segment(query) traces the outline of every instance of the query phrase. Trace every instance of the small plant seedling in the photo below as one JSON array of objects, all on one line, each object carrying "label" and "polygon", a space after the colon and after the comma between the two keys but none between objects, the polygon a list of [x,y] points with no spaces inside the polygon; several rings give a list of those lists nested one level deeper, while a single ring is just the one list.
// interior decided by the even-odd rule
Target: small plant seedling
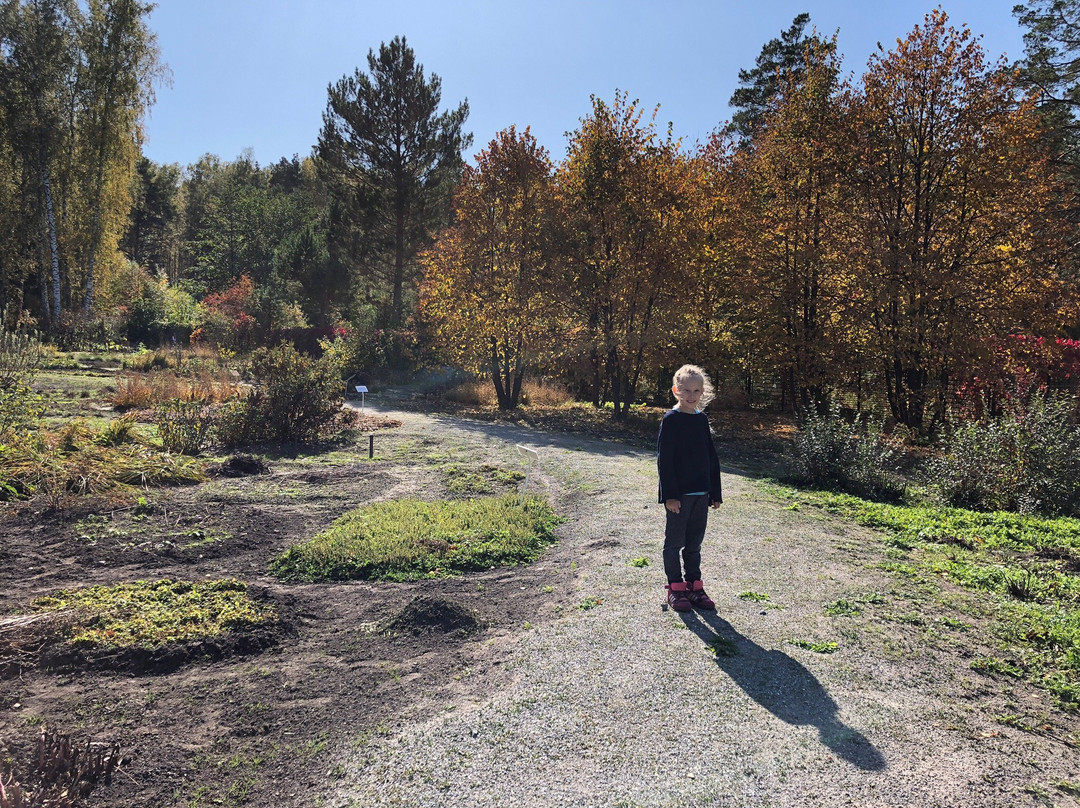
[{"label": "small plant seedling", "polygon": [[824,605],[824,614],[831,616],[857,616],[861,613],[861,609],[858,604],[844,599],[840,599]]},{"label": "small plant seedling", "polygon": [[817,653],[828,654],[835,652],[838,648],[838,643],[834,641],[820,641],[816,642],[800,639],[787,639],[788,643],[797,647]]},{"label": "small plant seedling", "polygon": [[738,595],[738,598],[742,600],[756,602],[770,602],[770,596],[765,593],[761,593],[753,591],[744,591]]},{"label": "small plant seedling", "polygon": [[970,627],[962,621],[954,618],[945,617],[941,618],[936,621],[947,628],[959,631],[968,631]]},{"label": "small plant seedling", "polygon": [[707,647],[713,656],[717,658],[734,656],[738,654],[737,648],[734,642],[728,639],[716,635],[707,645]]},{"label": "small plant seedling", "polygon": [[746,591],[739,594],[737,597],[742,600],[750,602],[755,602],[763,605],[768,609],[782,610],[785,608],[778,604],[772,603],[768,594],[751,591]]},{"label": "small plant seedling", "polygon": [[588,596],[579,603],[578,608],[583,611],[586,611],[597,607],[603,603],[603,599],[595,596]]},{"label": "small plant seedling", "polygon": [[1022,668],[1010,662],[998,657],[990,656],[978,658],[971,663],[971,668],[981,673],[993,675],[1000,674],[1016,678],[1023,678],[1024,672]]},{"label": "small plant seedling", "polygon": [[629,562],[631,566],[639,568],[643,568],[649,566],[649,559],[646,557],[638,557],[633,559]]},{"label": "small plant seedling", "polygon": [[1056,784],[1056,788],[1064,793],[1077,798],[1080,798],[1080,783],[1076,783],[1064,780]]},{"label": "small plant seedling", "polygon": [[918,614],[906,613],[897,615],[893,618],[898,622],[908,625],[921,626],[925,623],[924,619]]}]

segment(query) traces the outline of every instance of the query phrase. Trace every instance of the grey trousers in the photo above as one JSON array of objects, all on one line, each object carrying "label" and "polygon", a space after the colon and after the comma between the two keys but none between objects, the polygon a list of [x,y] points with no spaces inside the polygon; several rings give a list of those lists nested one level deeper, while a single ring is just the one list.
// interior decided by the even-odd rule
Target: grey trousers
[{"label": "grey trousers", "polygon": [[[665,539],[663,551],[664,568],[669,583],[682,581],[693,582],[701,579],[700,560],[700,549],[706,530],[710,499],[707,495],[682,496],[680,512],[676,514],[665,508],[666,518]],[[682,573],[685,568],[685,579]]]}]

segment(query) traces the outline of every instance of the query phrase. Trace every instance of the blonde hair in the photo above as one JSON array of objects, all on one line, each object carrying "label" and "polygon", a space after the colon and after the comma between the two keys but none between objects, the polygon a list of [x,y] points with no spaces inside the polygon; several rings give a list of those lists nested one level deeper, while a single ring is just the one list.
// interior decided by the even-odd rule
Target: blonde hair
[{"label": "blonde hair", "polygon": [[699,402],[699,407],[703,408],[709,404],[713,399],[715,395],[715,391],[712,383],[706,372],[699,366],[692,364],[685,364],[676,371],[673,377],[673,387],[679,387],[680,384],[688,379],[693,378],[700,379],[702,383],[702,396]]}]

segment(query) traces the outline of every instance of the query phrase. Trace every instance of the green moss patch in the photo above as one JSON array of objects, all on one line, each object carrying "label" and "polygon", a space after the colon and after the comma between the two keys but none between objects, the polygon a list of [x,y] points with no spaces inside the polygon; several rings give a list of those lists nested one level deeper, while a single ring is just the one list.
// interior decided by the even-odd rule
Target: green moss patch
[{"label": "green moss patch", "polygon": [[244,583],[231,579],[195,583],[167,579],[63,590],[34,601],[33,606],[36,612],[65,612],[64,644],[81,649],[154,649],[177,643],[187,643],[216,638],[228,632],[241,631],[277,621],[277,613],[273,606],[252,597]]},{"label": "green moss patch", "polygon": [[510,494],[498,497],[429,502],[412,499],[381,502],[350,511],[335,521],[327,531],[291,548],[273,560],[271,570],[284,580],[329,581],[360,579],[407,581],[535,561],[546,546],[554,542],[553,531],[559,520],[545,501],[527,497],[522,505],[519,496]]}]

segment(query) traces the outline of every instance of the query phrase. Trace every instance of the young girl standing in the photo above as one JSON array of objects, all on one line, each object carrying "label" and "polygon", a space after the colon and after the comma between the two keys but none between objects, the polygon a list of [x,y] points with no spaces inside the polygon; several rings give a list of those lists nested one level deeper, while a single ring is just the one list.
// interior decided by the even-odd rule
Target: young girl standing
[{"label": "young girl standing", "polygon": [[675,611],[685,612],[695,608],[714,610],[716,605],[706,593],[701,579],[700,552],[706,529],[709,506],[716,509],[722,502],[719,462],[707,417],[701,410],[713,397],[713,388],[706,374],[699,366],[686,364],[674,374],[672,391],[678,405],[663,416],[658,436],[657,459],[659,478],[659,501],[665,505],[666,523],[663,559],[667,581],[667,601]]}]

